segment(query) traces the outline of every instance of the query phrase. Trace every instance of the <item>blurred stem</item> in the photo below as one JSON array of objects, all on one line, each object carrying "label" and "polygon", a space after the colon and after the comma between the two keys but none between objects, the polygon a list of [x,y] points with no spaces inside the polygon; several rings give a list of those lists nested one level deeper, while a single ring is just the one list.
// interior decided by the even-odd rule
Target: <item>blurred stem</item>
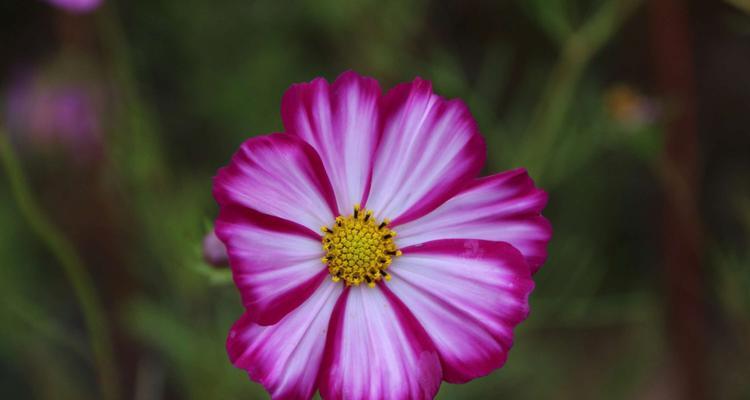
[{"label": "blurred stem", "polygon": [[108,55],[112,78],[117,84],[121,106],[117,111],[118,127],[114,136],[115,144],[111,148],[125,150],[121,155],[117,153],[121,175],[130,178],[129,183],[135,186],[150,186],[166,174],[167,166],[161,161],[159,144],[157,140],[156,129],[153,116],[147,109],[141,95],[129,46],[115,4],[105,4],[98,14],[98,30],[102,36],[102,42],[109,51]]},{"label": "blurred stem", "polygon": [[700,206],[701,179],[702,173],[700,141],[698,135],[698,95],[694,62],[694,42],[691,28],[693,23],[688,2],[684,0],[661,0],[648,3],[650,40],[655,82],[661,94],[675,103],[674,113],[665,124],[664,146],[658,166],[662,180],[663,210],[661,214],[663,271],[666,332],[676,384],[669,395],[683,399],[700,400],[712,398],[713,379],[707,367],[711,360],[711,339],[709,332],[712,320],[705,306],[707,296],[705,284],[706,276],[703,263],[705,245]]},{"label": "blurred stem", "polygon": [[746,13],[750,13],[750,0],[724,0],[728,3],[736,7]]},{"label": "blurred stem", "polygon": [[160,206],[170,202],[164,198],[170,193],[170,168],[164,161],[158,133],[159,128],[153,113],[150,109],[141,92],[129,43],[115,4],[111,2],[104,5],[98,13],[98,28],[107,53],[112,80],[116,82],[120,103],[115,116],[116,123],[111,140],[111,147],[116,153],[113,173],[118,181],[123,180],[127,186],[125,190],[131,198],[136,216],[143,216],[140,220],[143,243],[154,248],[153,253],[164,262],[174,263],[172,257],[175,252],[163,235],[164,224],[157,218],[153,218],[154,214],[161,213]]},{"label": "blurred stem", "polygon": [[[57,324],[51,316],[40,309],[20,298],[3,298],[4,306],[8,311],[13,322],[17,322],[26,326],[46,340],[53,343],[72,350],[74,353],[87,361],[92,361],[91,356],[84,342]],[[26,331],[25,327],[22,331]]]},{"label": "blurred stem", "polygon": [[635,10],[642,0],[610,0],[601,6],[593,16],[587,20],[585,24],[566,38],[562,43],[560,57],[551,74],[540,100],[535,108],[528,130],[524,136],[527,141],[521,149],[516,165],[525,165],[537,179],[542,179],[548,159],[552,156],[553,149],[573,99],[577,85],[583,72],[593,57],[619,28],[631,13]]},{"label": "blurred stem", "polygon": [[102,305],[94,288],[93,280],[84,267],[81,259],[72,245],[52,223],[42,210],[32,194],[19,162],[4,131],[0,131],[0,157],[9,180],[11,192],[22,214],[32,230],[46,245],[59,261],[80,305],[86,327],[88,331],[95,362],[96,371],[100,382],[102,398],[106,400],[118,400],[120,392],[118,378],[108,323]]}]

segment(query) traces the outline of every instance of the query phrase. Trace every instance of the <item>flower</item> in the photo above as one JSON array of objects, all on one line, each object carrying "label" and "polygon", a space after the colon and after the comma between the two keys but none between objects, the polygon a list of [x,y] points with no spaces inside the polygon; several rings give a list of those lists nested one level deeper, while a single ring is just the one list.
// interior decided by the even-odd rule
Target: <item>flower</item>
[{"label": "flower", "polygon": [[51,4],[72,13],[86,13],[92,11],[98,7],[102,2],[102,0],[46,0]]},{"label": "flower", "polygon": [[246,310],[228,334],[227,348],[231,362],[265,387],[275,399],[309,398],[318,390],[325,399],[430,399],[437,393],[441,380],[454,383],[466,382],[501,367],[513,342],[513,327],[528,316],[528,297],[534,286],[532,275],[546,259],[546,245],[551,235],[551,225],[540,214],[548,199],[521,168],[477,180],[485,159],[485,145],[466,106],[458,100],[448,101],[434,94],[429,82],[418,78],[382,94],[377,81],[347,71],[330,86],[323,78],[292,86],[283,97],[281,113],[286,132],[248,139],[214,179],[213,194],[221,209],[215,225],[217,236],[226,244],[234,278]]}]

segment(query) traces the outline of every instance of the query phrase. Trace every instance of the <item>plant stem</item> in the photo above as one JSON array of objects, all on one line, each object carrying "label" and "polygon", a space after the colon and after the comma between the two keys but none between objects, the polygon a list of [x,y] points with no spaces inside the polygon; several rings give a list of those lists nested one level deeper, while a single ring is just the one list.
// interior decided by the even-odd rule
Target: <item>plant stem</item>
[{"label": "plant stem", "polygon": [[529,127],[524,137],[528,138],[516,162],[517,165],[526,165],[537,179],[542,179],[548,160],[551,156],[573,99],[578,82],[586,67],[594,56],[643,0],[610,0],[599,8],[595,14],[582,26],[566,38],[562,43],[560,57],[552,72],[542,95],[534,110]]},{"label": "plant stem", "polygon": [[665,140],[660,162],[657,166],[662,185],[663,209],[661,214],[663,271],[666,330],[670,353],[669,361],[675,377],[675,385],[667,396],[691,400],[701,400],[714,398],[712,378],[707,367],[711,361],[711,318],[705,304],[708,295],[704,283],[708,274],[703,263],[706,245],[700,203],[702,169],[699,133],[699,105],[694,58],[695,43],[691,29],[694,23],[687,0],[661,0],[648,5],[649,26],[655,82],[663,96],[676,104],[674,113],[664,126]]},{"label": "plant stem", "polygon": [[9,180],[11,192],[23,216],[27,221],[31,229],[44,243],[58,260],[73,289],[82,312],[85,325],[88,331],[101,391],[102,398],[106,400],[118,400],[120,392],[118,376],[108,322],[104,314],[104,310],[96,292],[93,280],[85,268],[80,257],[72,245],[47,217],[32,194],[19,162],[5,132],[0,129],[0,158]]}]

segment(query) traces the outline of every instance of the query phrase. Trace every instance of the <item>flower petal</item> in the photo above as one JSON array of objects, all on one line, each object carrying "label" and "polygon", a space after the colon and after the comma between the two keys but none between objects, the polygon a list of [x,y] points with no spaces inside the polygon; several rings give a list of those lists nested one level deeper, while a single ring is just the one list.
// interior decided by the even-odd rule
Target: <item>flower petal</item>
[{"label": "flower petal", "polygon": [[419,219],[398,227],[398,245],[404,247],[436,240],[454,238],[491,240],[508,242],[519,250],[524,256],[534,272],[543,264],[547,256],[547,244],[551,237],[551,224],[540,214],[547,202],[547,194],[536,187],[524,169],[516,169],[474,181],[471,185],[430,213]]},{"label": "flower petal", "polygon": [[528,316],[528,297],[534,286],[529,269],[522,256],[517,250],[507,243],[472,240],[442,240],[403,249],[404,255],[388,269],[393,277],[387,285],[412,313],[428,333],[440,355],[443,369],[443,380],[454,383],[461,383],[487,374],[503,365],[513,341],[513,328]]},{"label": "flower petal", "polygon": [[286,316],[275,325],[263,326],[254,323],[251,317],[246,314],[232,327],[227,340],[227,350],[232,363],[237,367],[247,370],[250,378],[262,384],[274,399],[310,399],[317,388],[317,378],[325,344],[325,336],[333,307],[342,290],[342,285],[326,280],[307,301],[296,310]]},{"label": "flower petal", "polygon": [[363,286],[349,288],[340,298],[334,309],[328,334],[325,354],[321,369],[320,386],[321,396],[326,399],[364,400],[369,399],[432,399],[437,392],[440,384],[441,371],[438,357],[423,329],[401,302],[386,288],[381,285],[381,289],[373,289]]},{"label": "flower petal", "polygon": [[338,214],[334,195],[319,157],[312,147],[296,136],[285,134],[273,134],[252,138],[244,142],[229,164],[220,170],[214,180],[213,194],[220,206],[239,205],[273,216],[296,222],[316,232],[323,226],[330,224]]},{"label": "flower petal", "polygon": [[367,208],[374,210],[379,218],[392,217],[394,226],[413,220],[429,212],[459,191],[467,181],[476,176],[484,164],[486,153],[485,145],[477,126],[465,105],[459,100],[446,101],[433,93],[430,82],[417,78],[413,82],[396,86],[382,98],[381,106],[383,133],[374,164],[371,189],[367,201]]},{"label": "flower petal", "polygon": [[323,254],[319,236],[301,225],[239,206],[224,206],[221,210],[215,228],[218,237],[226,244],[235,283],[240,291],[244,306],[248,309],[247,316],[256,323],[266,325],[275,323],[306,300],[328,273],[320,260]]},{"label": "flower petal", "polygon": [[355,204],[360,204],[368,186],[372,164],[372,158],[377,144],[379,131],[378,126],[379,119],[377,103],[382,92],[376,80],[360,76],[350,71],[343,74],[330,86],[326,80],[319,78],[307,83],[293,85],[285,94],[282,101],[282,117],[287,133],[297,135],[313,146],[321,156],[323,163],[332,183],[338,203],[339,211],[350,211]]}]

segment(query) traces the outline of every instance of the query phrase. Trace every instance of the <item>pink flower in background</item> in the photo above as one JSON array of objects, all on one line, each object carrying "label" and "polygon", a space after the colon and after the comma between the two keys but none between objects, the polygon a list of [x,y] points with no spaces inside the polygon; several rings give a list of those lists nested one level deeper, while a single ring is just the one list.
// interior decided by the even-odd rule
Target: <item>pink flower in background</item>
[{"label": "pink flower in background", "polygon": [[75,13],[84,13],[89,12],[97,8],[102,2],[102,0],[46,0],[51,4],[55,6],[70,12]]},{"label": "pink flower in background", "polygon": [[546,246],[551,236],[551,225],[540,215],[548,198],[521,169],[477,179],[485,161],[485,144],[466,106],[458,100],[447,101],[433,93],[430,83],[421,79],[398,85],[383,95],[377,81],[347,72],[330,85],[322,79],[292,86],[283,97],[281,112],[286,132],[248,139],[215,178],[213,191],[220,208],[215,231],[227,247],[232,271],[246,311],[228,334],[227,349],[233,365],[244,369],[276,398],[311,398],[317,389],[325,399],[421,399],[434,397],[442,380],[458,384],[483,376],[504,365],[513,340],[513,328],[529,314],[528,297],[534,286],[532,276],[546,259]]},{"label": "pink flower in background", "polygon": [[65,148],[72,157],[81,160],[94,158],[100,155],[103,137],[102,117],[104,113],[104,96],[95,83],[67,77],[65,73],[28,70],[16,76],[7,91],[5,110],[9,129],[14,135],[15,140],[37,149]]}]

